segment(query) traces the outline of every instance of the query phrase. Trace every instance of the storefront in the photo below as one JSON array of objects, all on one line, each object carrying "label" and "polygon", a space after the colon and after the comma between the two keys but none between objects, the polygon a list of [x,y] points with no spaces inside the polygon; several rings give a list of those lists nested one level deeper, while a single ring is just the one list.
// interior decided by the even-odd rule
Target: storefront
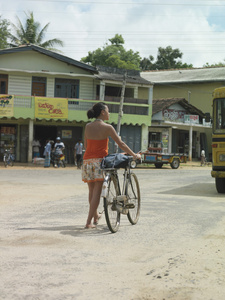
[{"label": "storefront", "polygon": [[211,132],[211,124],[205,123],[204,117],[204,113],[188,103],[185,99],[174,98],[172,99],[167,99],[153,100],[153,107],[152,126],[149,127],[149,147],[153,149],[155,147],[160,148],[159,150],[165,153],[182,153],[187,154],[190,160],[195,159],[199,159],[202,148],[205,150],[207,158],[210,159],[209,146],[208,148]]},{"label": "storefront", "polygon": [[5,149],[10,149],[13,154],[15,155],[16,153],[15,148],[16,150],[16,132],[17,126],[13,125],[4,124],[0,124],[0,160],[2,160]]}]

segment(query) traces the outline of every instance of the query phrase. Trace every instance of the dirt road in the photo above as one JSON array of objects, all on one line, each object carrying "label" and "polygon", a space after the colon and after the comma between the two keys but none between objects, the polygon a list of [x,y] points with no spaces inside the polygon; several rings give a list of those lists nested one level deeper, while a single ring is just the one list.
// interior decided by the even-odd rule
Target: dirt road
[{"label": "dirt road", "polygon": [[73,168],[55,169],[16,167],[5,169],[0,167],[0,299],[14,300],[21,299],[33,300],[84,299],[131,299],[136,300],[143,299],[160,300],[164,299],[181,300],[197,299],[206,300],[223,300],[225,296],[225,261],[224,257],[225,241],[225,200],[224,196],[216,193],[214,182],[210,175],[210,167],[186,166],[176,170],[166,167],[160,170],[153,168],[135,170],[140,182],[142,195],[141,217],[137,226],[130,226],[126,216],[122,216],[121,225],[118,233],[110,234],[103,216],[96,230],[84,230],[88,209],[86,184],[82,183],[80,171]]}]

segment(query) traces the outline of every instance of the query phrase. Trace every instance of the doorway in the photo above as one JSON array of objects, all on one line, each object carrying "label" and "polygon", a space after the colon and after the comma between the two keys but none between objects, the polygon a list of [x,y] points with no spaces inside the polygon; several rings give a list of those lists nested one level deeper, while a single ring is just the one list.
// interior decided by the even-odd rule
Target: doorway
[{"label": "doorway", "polygon": [[47,140],[51,140],[55,141],[57,136],[57,126],[45,126],[35,125],[34,128],[34,138],[38,140],[39,140],[40,144],[41,144],[40,151],[40,156],[43,157],[44,148]]}]

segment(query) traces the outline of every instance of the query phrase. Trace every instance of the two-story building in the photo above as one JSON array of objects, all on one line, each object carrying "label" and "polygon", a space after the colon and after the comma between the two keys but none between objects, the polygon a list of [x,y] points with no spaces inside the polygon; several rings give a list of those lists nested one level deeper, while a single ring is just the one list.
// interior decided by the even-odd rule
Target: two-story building
[{"label": "two-story building", "polygon": [[[150,81],[154,84],[153,99],[168,99],[175,98],[186,99],[187,103],[195,107],[204,113],[209,112],[212,117],[212,94],[214,89],[225,85],[225,67],[217,67],[215,68],[184,69],[165,70],[149,71],[141,72],[141,76]],[[205,124],[202,124],[202,131],[199,133],[206,133],[207,147],[211,153],[211,129],[203,128]],[[193,134],[192,139],[194,140],[197,138]],[[178,130],[174,130],[175,133]]]},{"label": "two-story building", "polygon": [[[74,157],[73,152],[76,141],[83,137],[84,127],[88,121],[86,112],[93,104],[99,101],[106,101],[111,111],[109,122],[116,127],[121,99],[121,93],[125,84],[125,91],[120,135],[125,142],[135,151],[146,148],[148,143],[148,128],[151,124],[152,106],[152,95],[153,85],[147,80],[141,77],[138,71],[127,71],[124,81],[124,70],[117,70],[113,68],[96,68],[34,45],[28,45],[14,48],[0,50],[0,159],[4,151],[4,147],[13,147],[17,162],[32,162],[32,139],[38,139],[41,144],[41,156],[47,139],[54,139],[59,135],[65,144],[67,161],[72,164]],[[110,140],[110,152],[114,151],[114,144]]]}]

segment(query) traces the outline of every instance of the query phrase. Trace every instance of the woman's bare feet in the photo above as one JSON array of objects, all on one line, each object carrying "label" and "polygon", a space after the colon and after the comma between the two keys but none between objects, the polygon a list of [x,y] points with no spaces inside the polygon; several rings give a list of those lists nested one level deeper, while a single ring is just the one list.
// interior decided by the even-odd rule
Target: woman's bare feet
[{"label": "woman's bare feet", "polygon": [[95,218],[93,223],[94,225],[98,225],[99,220],[101,219],[102,215],[100,212],[97,217],[98,218]]},{"label": "woman's bare feet", "polygon": [[85,229],[92,229],[96,228],[96,226],[91,224],[87,224],[84,228]]}]

